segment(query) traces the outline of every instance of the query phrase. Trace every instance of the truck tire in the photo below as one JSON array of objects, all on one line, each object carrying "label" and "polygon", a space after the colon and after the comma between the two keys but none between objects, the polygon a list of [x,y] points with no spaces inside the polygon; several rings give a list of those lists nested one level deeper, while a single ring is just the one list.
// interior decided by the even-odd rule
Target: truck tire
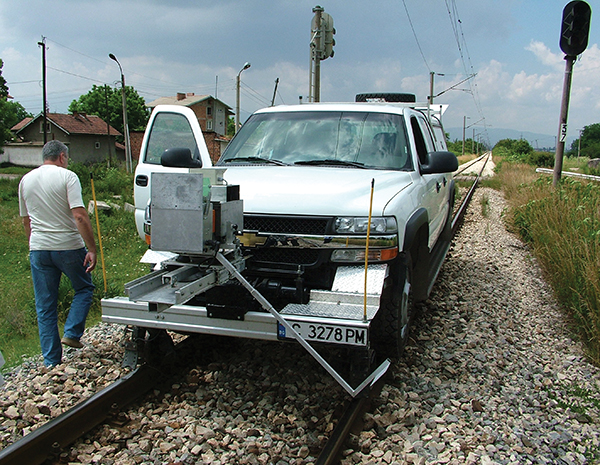
[{"label": "truck tire", "polygon": [[378,100],[391,103],[416,103],[416,95],[411,93],[363,93],[355,95],[355,102],[366,102],[370,100]]},{"label": "truck tire", "polygon": [[411,282],[413,273],[412,257],[408,253],[404,261],[399,260],[390,266],[390,272],[384,284],[384,289],[381,297],[379,310],[373,322],[373,347],[379,359],[391,358],[395,359],[401,357],[403,353],[408,340],[410,325],[414,312]]}]

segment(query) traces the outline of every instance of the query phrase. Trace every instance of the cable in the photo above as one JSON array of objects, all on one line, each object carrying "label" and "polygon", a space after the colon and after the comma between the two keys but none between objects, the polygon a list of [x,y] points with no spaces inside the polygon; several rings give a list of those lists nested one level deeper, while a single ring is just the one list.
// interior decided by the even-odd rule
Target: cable
[{"label": "cable", "polygon": [[[462,22],[460,18],[456,4],[456,0],[445,0],[446,6],[459,52],[464,71],[467,76],[470,74],[475,75],[474,68],[471,61],[462,27]],[[480,102],[476,81],[474,76],[473,80],[469,80],[469,88],[476,108],[480,117],[484,123],[484,132],[489,144],[489,136],[487,132],[487,127],[485,123],[485,117]],[[465,54],[463,51],[463,47],[466,53],[468,64],[465,60]],[[471,73],[468,72],[470,68]],[[461,37],[462,39],[462,46],[461,43]]]},{"label": "cable", "polygon": [[270,106],[270,100],[261,95],[260,93],[249,86],[247,84],[241,83],[241,88],[242,92],[250,98],[262,105],[266,106]]},{"label": "cable", "polygon": [[414,27],[407,7],[405,0],[402,0],[406,13],[411,28],[420,53],[422,57],[426,67],[431,74],[431,70],[428,64],[420,44]]},{"label": "cable", "polygon": [[80,75],[48,66],[47,65],[47,69],[49,69],[62,73],[76,77],[94,82],[100,83],[104,85],[110,85],[102,81],[96,79],[90,78]]},{"label": "cable", "polygon": [[46,40],[51,42],[70,51],[80,55],[98,62],[106,64],[107,62],[108,61],[103,61],[97,58],[93,57],[90,56],[78,51],[61,44],[53,40],[46,37]]}]

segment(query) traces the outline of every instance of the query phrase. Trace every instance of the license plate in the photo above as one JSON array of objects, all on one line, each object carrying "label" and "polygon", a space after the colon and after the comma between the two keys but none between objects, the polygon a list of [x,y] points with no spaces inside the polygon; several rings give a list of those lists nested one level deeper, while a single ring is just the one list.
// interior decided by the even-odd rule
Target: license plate
[{"label": "license plate", "polygon": [[[311,341],[360,346],[367,346],[367,329],[363,327],[354,327],[330,324],[320,324],[305,322],[290,321],[289,323],[295,331],[301,335],[304,340]],[[278,322],[278,337],[281,339],[293,339],[293,334],[287,334],[286,328]]]}]

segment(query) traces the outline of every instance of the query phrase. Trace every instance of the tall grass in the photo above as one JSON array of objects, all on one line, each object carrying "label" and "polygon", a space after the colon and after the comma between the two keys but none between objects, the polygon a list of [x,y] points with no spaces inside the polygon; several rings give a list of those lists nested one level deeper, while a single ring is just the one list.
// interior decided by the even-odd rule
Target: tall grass
[{"label": "tall grass", "polygon": [[[29,265],[27,241],[18,209],[18,185],[20,179],[0,179],[0,271],[0,348],[7,362],[6,368],[20,363],[22,355],[33,355],[39,353],[39,345],[34,296]],[[92,197],[90,171],[94,173],[94,183],[96,198],[119,207],[98,213],[102,238],[107,284],[107,296],[124,295],[123,284],[147,273],[147,266],[138,262],[148,246],[137,236],[133,214],[123,209],[125,202],[133,203],[133,176],[115,168],[109,169],[102,166],[86,166],[77,164],[69,167],[80,176],[84,202],[87,206]],[[105,297],[101,257],[99,252],[97,269],[91,274],[96,287],[93,304],[86,325],[91,326],[101,319],[100,299]],[[59,320],[64,321],[74,294],[67,279],[63,277],[59,289],[59,302],[58,306]],[[0,168],[0,173],[13,173],[24,174],[24,169]],[[95,217],[91,214],[92,225],[98,239]]]},{"label": "tall grass", "polygon": [[511,206],[511,223],[525,241],[530,244],[543,267],[559,301],[569,313],[575,330],[581,336],[590,359],[600,366],[600,185],[587,181],[564,177],[558,187],[553,188],[551,176],[537,176],[532,166],[503,163],[499,172],[503,189]]}]

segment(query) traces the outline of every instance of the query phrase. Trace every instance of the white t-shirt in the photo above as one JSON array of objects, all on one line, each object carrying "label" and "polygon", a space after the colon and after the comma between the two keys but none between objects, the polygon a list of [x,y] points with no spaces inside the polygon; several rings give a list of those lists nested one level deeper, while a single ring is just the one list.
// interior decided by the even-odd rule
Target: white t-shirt
[{"label": "white t-shirt", "polygon": [[45,164],[24,175],[19,186],[19,199],[20,215],[24,217],[29,216],[31,225],[30,250],[74,250],[84,247],[84,242],[78,231],[71,209],[84,206],[81,193],[81,185],[79,179],[75,173],[67,169],[51,164]]}]

